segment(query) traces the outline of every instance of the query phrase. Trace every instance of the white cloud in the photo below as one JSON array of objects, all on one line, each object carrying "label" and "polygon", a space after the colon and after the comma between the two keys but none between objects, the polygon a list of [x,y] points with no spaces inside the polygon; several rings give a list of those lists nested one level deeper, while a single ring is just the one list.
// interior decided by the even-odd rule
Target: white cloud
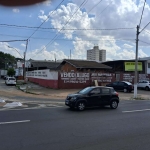
[{"label": "white cloud", "polygon": [[41,14],[44,15],[44,10],[40,10]]},{"label": "white cloud", "polygon": [[[65,25],[65,29],[88,29],[86,30],[62,30],[61,32],[64,36],[64,38],[70,39],[74,39],[73,43],[74,49],[72,54],[74,58],[86,58],[86,50],[93,48],[93,45],[96,44],[101,48],[106,49],[107,53],[107,59],[135,59],[135,47],[131,45],[135,44],[136,26],[139,22],[139,18],[140,18],[143,6],[143,4],[141,1],[137,6],[136,1],[130,0],[120,0],[122,1],[115,0],[102,2],[93,9],[90,13],[94,15],[93,17],[89,17],[88,11],[97,3],[100,2],[94,0],[88,1],[84,7],[87,12],[79,10],[77,12],[72,18],[72,16],[76,11],[81,3],[81,0],[77,0],[73,3],[69,3],[65,6],[64,4],[51,15],[51,24],[56,28],[63,28]],[[146,5],[145,10],[143,16],[142,24],[147,21],[150,16],[150,10],[149,5]],[[139,36],[146,41],[150,40],[150,34],[143,33]],[[128,44],[124,41],[124,44],[118,44],[116,39],[120,40],[128,40],[132,42],[131,44]],[[87,30],[90,29],[111,29],[114,28],[119,28],[115,30]],[[98,15],[107,5],[109,9],[104,10],[103,15]],[[134,29],[119,29],[122,28],[131,28],[134,27]],[[145,55],[141,52],[139,52],[139,55]]]},{"label": "white cloud", "polygon": [[60,45],[56,42],[54,42],[54,45],[56,46]]},{"label": "white cloud", "polygon": [[51,0],[47,0],[43,2],[44,5],[49,6],[51,5]]},{"label": "white cloud", "polygon": [[148,57],[148,55],[141,50],[143,49],[140,49],[138,53],[138,55],[140,58],[144,57]]},{"label": "white cloud", "polygon": [[26,47],[26,46],[23,42],[21,45],[22,47]]},{"label": "white cloud", "polygon": [[42,22],[46,20],[48,20],[46,22],[49,20],[47,18],[49,17],[46,15],[44,15],[44,10],[40,10],[40,12],[41,14],[37,17],[40,18]]},{"label": "white cloud", "polygon": [[12,10],[14,13],[19,13],[21,11],[19,9],[15,8]]},{"label": "white cloud", "polygon": [[124,44],[123,47],[126,48],[130,48],[128,49],[133,48],[133,46],[128,44]]},{"label": "white cloud", "polygon": [[27,60],[28,59],[32,58],[30,59],[41,60],[46,60],[44,59],[49,60],[55,60],[55,56],[56,56],[56,60],[61,60],[65,58],[67,58],[67,57],[64,53],[63,51],[56,49],[49,51],[48,52],[45,46],[42,46],[41,49],[36,49],[32,51],[30,51],[28,52],[26,58],[27,56]]},{"label": "white cloud", "polygon": [[[21,56],[23,56],[22,51],[16,48],[9,48],[8,46],[10,45],[8,43],[2,43],[2,42],[0,42],[0,50],[5,53],[8,53],[10,54],[17,58],[18,57],[18,58],[21,58]],[[16,51],[16,50],[18,50]],[[19,51],[17,52],[17,51]],[[20,52],[18,53],[18,52]],[[20,56],[20,55],[22,55]],[[15,49],[16,49],[16,50]],[[20,54],[19,53],[20,53]]]}]

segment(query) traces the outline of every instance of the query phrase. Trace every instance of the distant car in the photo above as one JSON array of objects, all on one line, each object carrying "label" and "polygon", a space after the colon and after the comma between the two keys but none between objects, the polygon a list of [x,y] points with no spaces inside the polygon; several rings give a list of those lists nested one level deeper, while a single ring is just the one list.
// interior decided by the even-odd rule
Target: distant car
[{"label": "distant car", "polygon": [[138,88],[144,89],[148,91],[149,89],[150,91],[150,81],[144,80],[140,81],[137,85]]},{"label": "distant car", "polygon": [[102,106],[109,105],[112,109],[116,109],[118,107],[119,99],[118,93],[112,88],[108,87],[98,86],[94,87],[89,87],[85,88],[78,92],[74,94],[69,94],[66,99],[65,102],[65,104],[71,108],[76,108],[81,111],[85,109],[87,107],[98,106]]},{"label": "distant car", "polygon": [[3,77],[3,78],[5,81],[8,76],[6,75]]},{"label": "distant car", "polygon": [[16,85],[16,79],[13,77],[7,77],[5,81],[5,84],[8,85]]},{"label": "distant car", "polygon": [[132,84],[132,83],[125,81],[118,81],[105,85],[108,87],[112,87],[117,91],[130,92],[133,90],[134,90],[134,88]]}]

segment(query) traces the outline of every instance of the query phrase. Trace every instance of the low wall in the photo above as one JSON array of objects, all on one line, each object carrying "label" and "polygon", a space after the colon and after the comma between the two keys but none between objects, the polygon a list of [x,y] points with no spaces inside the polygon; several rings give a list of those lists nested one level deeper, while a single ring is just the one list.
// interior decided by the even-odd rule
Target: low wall
[{"label": "low wall", "polygon": [[27,79],[31,82],[32,82],[36,83],[44,87],[47,87],[51,88],[58,89],[58,80],[53,80],[39,79],[30,77]]},{"label": "low wall", "polygon": [[[60,89],[81,89],[86,87],[95,85],[93,80],[97,80],[98,84],[98,85],[102,86],[106,86],[105,85],[115,81],[128,81],[134,84],[134,73],[101,73],[79,72],[63,72],[51,71],[47,69],[48,70],[42,70],[30,71],[27,76],[29,81],[36,83],[42,86],[51,88]],[[146,74],[139,74],[138,77],[138,81],[141,80],[150,80],[150,75]]]}]

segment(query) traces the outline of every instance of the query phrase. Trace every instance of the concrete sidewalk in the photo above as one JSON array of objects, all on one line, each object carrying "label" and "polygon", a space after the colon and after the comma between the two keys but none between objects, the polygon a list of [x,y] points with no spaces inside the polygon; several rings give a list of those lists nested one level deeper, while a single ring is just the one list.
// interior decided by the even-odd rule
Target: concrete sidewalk
[{"label": "concrete sidewalk", "polygon": [[[25,92],[37,95],[45,96],[50,97],[54,99],[65,99],[68,94],[75,93],[79,91],[81,89],[53,89],[42,87],[39,85],[34,83],[28,82],[27,84],[20,86],[20,89]],[[138,90],[138,99],[141,100],[149,100],[150,98],[150,91]],[[118,92],[119,94],[120,100],[129,100],[133,99],[134,92],[130,93]]]}]

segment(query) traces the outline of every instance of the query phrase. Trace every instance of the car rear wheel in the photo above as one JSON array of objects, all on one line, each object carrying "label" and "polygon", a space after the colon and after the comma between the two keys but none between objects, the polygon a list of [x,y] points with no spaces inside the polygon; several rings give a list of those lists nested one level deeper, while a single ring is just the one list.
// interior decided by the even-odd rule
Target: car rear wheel
[{"label": "car rear wheel", "polygon": [[77,108],[79,111],[83,111],[85,108],[85,102],[79,102],[77,106]]},{"label": "car rear wheel", "polygon": [[127,91],[127,89],[125,87],[124,90],[125,94]]},{"label": "car rear wheel", "polygon": [[112,109],[116,109],[118,106],[118,102],[116,100],[114,100],[112,101],[111,102],[110,106]]},{"label": "car rear wheel", "polygon": [[149,89],[149,87],[146,86],[145,89],[147,92]]}]

